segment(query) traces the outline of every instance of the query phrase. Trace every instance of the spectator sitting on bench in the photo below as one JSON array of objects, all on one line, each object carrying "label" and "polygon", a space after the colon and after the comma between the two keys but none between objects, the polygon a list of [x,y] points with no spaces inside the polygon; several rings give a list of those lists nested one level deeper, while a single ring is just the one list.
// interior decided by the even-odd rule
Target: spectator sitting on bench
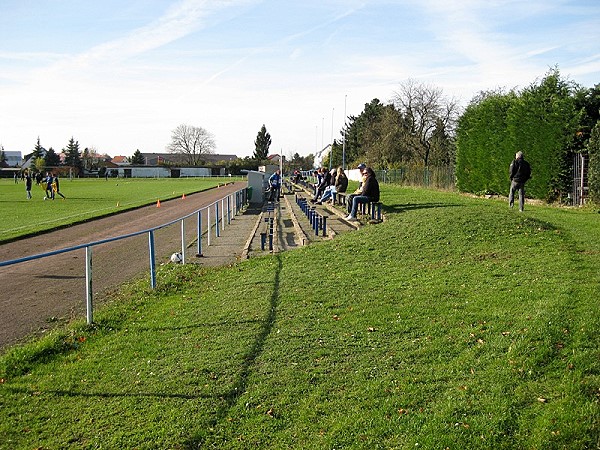
[{"label": "spectator sitting on bench", "polygon": [[299,184],[302,179],[303,179],[302,175],[300,171],[296,169],[293,176],[294,183]]},{"label": "spectator sitting on bench", "polygon": [[342,167],[338,167],[336,171],[336,175],[332,184],[324,193],[319,202],[316,203],[320,204],[325,201],[332,197],[332,203],[335,203],[336,193],[345,193],[348,185],[348,179],[345,174]]},{"label": "spectator sitting on bench", "polygon": [[358,187],[353,193],[348,196],[347,197],[347,209],[348,213],[350,213],[354,196],[359,195],[361,194],[364,181],[365,177],[365,173],[364,170],[366,169],[366,165],[364,163],[360,163],[357,167],[360,172],[361,176],[361,180],[359,183]]},{"label": "spectator sitting on bench", "polygon": [[348,185],[348,179],[342,167],[338,167],[337,174],[335,181],[336,192],[333,193],[333,198],[332,200],[334,204],[336,200],[336,193],[342,194],[346,192]]},{"label": "spectator sitting on bench", "polygon": [[352,197],[351,208],[350,214],[346,218],[347,221],[357,221],[356,216],[359,204],[367,204],[373,202],[378,202],[380,197],[380,193],[378,181],[376,179],[374,171],[370,167],[366,167],[363,172],[364,178],[362,185],[361,193]]},{"label": "spectator sitting on bench", "polygon": [[329,172],[326,168],[323,167],[319,169],[317,176],[318,176],[318,183],[316,186],[316,190],[315,195],[311,202],[314,203],[318,201],[325,191],[325,190],[331,183],[331,176]]},{"label": "spectator sitting on bench", "polygon": [[[313,186],[315,194],[316,195],[318,188],[319,185],[321,184],[322,180],[321,168],[318,169],[313,171],[313,176],[316,180],[316,181]],[[311,203],[313,200],[314,199],[311,199]]]}]

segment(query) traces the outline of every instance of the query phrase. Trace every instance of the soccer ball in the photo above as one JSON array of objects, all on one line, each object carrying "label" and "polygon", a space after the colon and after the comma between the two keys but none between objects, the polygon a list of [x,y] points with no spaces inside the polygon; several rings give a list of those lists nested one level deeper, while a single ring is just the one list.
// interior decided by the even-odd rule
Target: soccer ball
[{"label": "soccer ball", "polygon": [[171,255],[170,260],[173,263],[178,264],[183,262],[183,257],[181,253],[177,252],[176,252]]}]

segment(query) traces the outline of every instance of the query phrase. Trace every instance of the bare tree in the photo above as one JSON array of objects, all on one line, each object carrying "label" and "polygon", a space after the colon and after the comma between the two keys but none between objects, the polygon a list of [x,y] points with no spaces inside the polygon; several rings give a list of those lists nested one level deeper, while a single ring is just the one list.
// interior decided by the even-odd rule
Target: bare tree
[{"label": "bare tree", "polygon": [[172,140],[167,148],[170,153],[179,154],[184,156],[188,164],[193,166],[201,164],[203,154],[212,154],[216,146],[213,135],[203,128],[181,124],[172,133]]},{"label": "bare tree", "polygon": [[453,135],[459,112],[458,102],[454,99],[447,99],[441,89],[419,83],[411,78],[400,85],[400,89],[394,93],[392,101],[396,108],[408,123],[412,140],[412,146],[416,153],[427,167],[429,160],[433,136],[440,133],[440,127],[448,135]]}]

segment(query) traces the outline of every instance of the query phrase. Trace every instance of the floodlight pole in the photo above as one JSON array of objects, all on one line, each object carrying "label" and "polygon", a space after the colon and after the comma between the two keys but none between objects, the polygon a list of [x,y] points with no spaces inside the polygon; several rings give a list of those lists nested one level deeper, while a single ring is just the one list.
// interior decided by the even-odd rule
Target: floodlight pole
[{"label": "floodlight pole", "polygon": [[331,172],[332,167],[333,147],[333,138],[334,118],[334,114],[335,108],[333,108],[332,111],[332,118],[331,137],[331,145],[329,159],[329,169]]},{"label": "floodlight pole", "polygon": [[344,116],[343,140],[342,157],[342,169],[345,170],[346,168],[345,160],[346,154],[346,127],[347,129],[346,122],[347,117],[346,113],[347,99],[347,95],[345,95]]}]

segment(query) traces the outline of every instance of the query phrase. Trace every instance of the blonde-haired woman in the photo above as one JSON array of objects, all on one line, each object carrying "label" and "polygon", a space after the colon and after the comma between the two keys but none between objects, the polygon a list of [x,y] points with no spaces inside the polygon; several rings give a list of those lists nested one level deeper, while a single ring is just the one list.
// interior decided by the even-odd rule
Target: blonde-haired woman
[{"label": "blonde-haired woman", "polygon": [[331,183],[331,184],[325,191],[323,195],[318,204],[321,204],[331,198],[333,203],[335,203],[336,193],[343,193],[346,191],[348,184],[348,180],[344,172],[342,167],[338,167],[335,178]]}]

